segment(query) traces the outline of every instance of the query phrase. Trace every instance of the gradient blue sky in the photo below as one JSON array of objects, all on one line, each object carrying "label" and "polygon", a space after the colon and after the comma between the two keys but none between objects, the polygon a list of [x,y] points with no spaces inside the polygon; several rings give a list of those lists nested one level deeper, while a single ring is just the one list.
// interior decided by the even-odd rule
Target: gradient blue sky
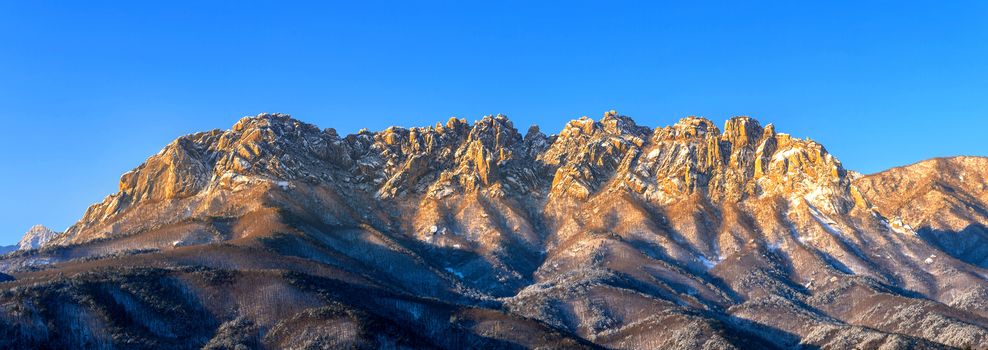
[{"label": "gradient blue sky", "polygon": [[988,2],[829,1],[729,2],[686,2],[678,5],[655,2],[441,2],[416,4],[354,1],[283,5],[275,3],[196,1],[192,2],[0,1],[0,160],[0,243],[11,244],[35,222],[61,231],[80,217],[88,205],[115,191],[119,176],[181,134],[216,128],[229,128],[240,116],[262,112],[284,112],[311,123],[349,134],[364,126],[376,131],[390,125],[426,126],[454,115],[474,120],[485,114],[506,113],[520,130],[535,122],[550,134],[560,129],[566,121],[585,115],[596,117],[613,108],[648,126],[668,125],[686,115],[703,115],[720,124],[731,115],[749,115],[777,125],[778,130],[821,141],[850,168],[867,173],[936,156],[988,154]]}]

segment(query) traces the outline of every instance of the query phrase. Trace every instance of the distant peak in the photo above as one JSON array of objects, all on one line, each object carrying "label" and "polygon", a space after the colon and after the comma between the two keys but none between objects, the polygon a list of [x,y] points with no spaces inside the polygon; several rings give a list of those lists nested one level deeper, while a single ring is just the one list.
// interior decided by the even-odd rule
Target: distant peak
[{"label": "distant peak", "polygon": [[29,229],[28,232],[35,232],[48,231],[52,231],[52,230],[45,226],[41,224],[36,224]]},{"label": "distant peak", "polygon": [[18,245],[20,250],[26,250],[39,248],[52,239],[56,237],[59,233],[54,231],[43,225],[38,224],[31,227],[25,234]]}]

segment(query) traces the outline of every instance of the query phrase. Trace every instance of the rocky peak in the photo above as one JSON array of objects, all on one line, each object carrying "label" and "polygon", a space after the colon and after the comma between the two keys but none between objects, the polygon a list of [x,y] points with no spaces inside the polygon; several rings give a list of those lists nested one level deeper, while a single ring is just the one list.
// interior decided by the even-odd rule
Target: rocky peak
[{"label": "rocky peak", "polygon": [[723,139],[729,142],[736,147],[745,146],[753,147],[761,140],[764,130],[756,119],[745,116],[731,117],[725,122],[724,131],[722,135]]},{"label": "rocky peak", "polygon": [[519,146],[522,139],[522,137],[513,126],[512,122],[503,115],[499,115],[493,116],[486,116],[474,124],[470,131],[468,138],[468,143],[477,143],[491,152],[497,153],[498,161],[503,161],[510,158],[514,147]]},{"label": "rocky peak", "polygon": [[599,129],[600,125],[598,124],[592,119],[586,116],[582,116],[581,118],[573,120],[567,123],[560,134],[561,137],[567,137],[572,138],[594,134],[595,130]]},{"label": "rocky peak", "polygon": [[637,126],[631,118],[619,115],[614,111],[608,111],[599,123],[587,117],[583,117],[569,122],[552,144],[540,157],[543,162],[556,168],[551,187],[550,197],[559,198],[573,198],[584,200],[599,189],[618,169],[622,163],[630,162],[645,144],[645,138],[649,129]]},{"label": "rocky peak", "polygon": [[599,160],[601,159],[594,155],[611,154],[611,150],[617,149],[622,153],[628,150],[629,144],[640,148],[644,143],[643,139],[647,134],[648,128],[639,126],[629,117],[619,115],[613,110],[606,113],[599,123],[586,116],[568,122],[553,143],[544,158],[551,163],[555,163],[561,160],[560,157],[576,156],[581,157],[588,152]]},{"label": "rocky peak", "polygon": [[849,207],[849,180],[840,162],[833,157],[817,142],[795,139],[787,134],[777,134],[771,123],[763,128],[756,119],[741,116],[727,120],[722,134],[709,119],[687,116],[674,125],[656,129],[643,159],[634,169],[634,174],[628,178],[628,186],[660,201],[676,201],[696,192],[706,193],[714,201],[740,201],[746,198],[779,195],[794,201],[801,200],[805,197],[830,211],[845,210]]},{"label": "rocky peak", "polygon": [[333,134],[324,133],[313,125],[301,122],[286,114],[272,114],[264,113],[256,116],[243,118],[235,124],[231,130],[224,133],[210,148],[214,151],[228,154],[220,165],[227,170],[243,173],[262,173],[269,171],[277,175],[293,176],[298,174],[287,174],[284,168],[293,164],[282,164],[282,160],[290,163],[292,159],[281,159],[301,151],[311,151],[315,156],[326,157],[326,140],[332,138]]},{"label": "rocky peak", "polygon": [[689,116],[679,120],[675,125],[660,129],[656,129],[655,138],[660,139],[668,138],[675,139],[688,139],[703,138],[707,136],[719,136],[720,132],[713,122],[703,117]]},{"label": "rocky peak", "polygon": [[180,137],[165,147],[162,151],[146,160],[143,164],[121,176],[119,185],[121,195],[128,201],[156,201],[187,197],[195,194],[205,186],[206,176],[212,167],[209,148],[209,144],[216,141],[220,136],[220,132],[201,133]]},{"label": "rocky peak", "polygon": [[325,133],[313,125],[297,121],[286,114],[263,114],[241,118],[229,131],[216,130],[183,136],[170,143],[139,166],[120,177],[120,192],[107,197],[102,203],[90,207],[81,221],[67,230],[66,239],[71,239],[78,232],[121,213],[137,203],[167,202],[196,196],[213,188],[230,188],[240,180],[259,179],[272,182],[303,179],[316,179],[327,180],[331,162],[339,163],[344,161],[346,150],[340,147],[338,138],[333,134]]},{"label": "rocky peak", "polygon": [[[748,117],[731,117],[720,130],[705,118],[691,117],[654,131],[610,110],[598,122],[586,117],[569,122],[558,136],[548,137],[533,125],[523,137],[505,116],[487,116],[471,124],[456,118],[428,127],[395,127],[343,136],[276,114],[243,118],[230,129],[183,136],[121,178],[121,191],[89,209],[81,221],[61,236],[41,226],[32,228],[20,246],[46,248],[0,258],[1,281],[0,304],[25,310],[0,316],[0,326],[23,340],[8,347],[38,348],[35,335],[56,334],[59,326],[122,340],[127,344],[170,344],[180,338],[225,345],[224,312],[196,311],[212,295],[238,295],[218,310],[279,310],[233,316],[252,319],[248,336],[261,328],[291,342],[262,344],[279,349],[308,341],[283,331],[299,328],[302,333],[341,321],[319,313],[319,300],[361,314],[344,320],[373,337],[375,324],[399,324],[428,337],[408,342],[447,348],[477,347],[572,348],[580,343],[531,343],[522,338],[545,338],[531,327],[545,324],[553,334],[568,333],[581,343],[609,348],[790,348],[802,346],[829,348],[939,348],[905,335],[914,334],[955,347],[985,345],[988,265],[988,158],[934,160],[855,179],[819,142],[791,137]],[[186,309],[208,322],[192,333],[148,332],[149,327],[188,320]],[[119,308],[119,297],[126,297],[125,313],[142,322],[121,331],[101,310]],[[431,344],[473,329],[478,338]],[[779,343],[730,340],[756,335]],[[69,312],[38,313],[32,304]],[[327,298],[307,297],[325,288],[334,290]],[[104,267],[153,266],[132,271]],[[79,329],[78,312],[90,318]],[[334,344],[371,344],[343,339]],[[67,344],[57,336],[52,346]],[[720,337],[702,340],[699,333]]]},{"label": "rocky peak", "polygon": [[462,187],[469,190],[493,185],[500,180],[500,166],[506,162],[515,158],[516,152],[525,155],[521,136],[506,117],[502,115],[486,116],[473,124],[466,142],[456,152],[456,168],[453,174],[447,175],[457,177]]},{"label": "rocky peak", "polygon": [[469,123],[467,123],[466,119],[461,118],[451,117],[447,122],[444,128],[438,128],[437,131],[444,132],[450,131],[454,132],[467,130],[469,127]]},{"label": "rocky peak", "polygon": [[38,249],[60,234],[40,224],[32,227],[28,230],[18,244],[18,249],[23,250]]},{"label": "rocky peak", "polygon": [[281,130],[293,128],[302,125],[303,123],[294,119],[288,114],[274,113],[262,113],[254,116],[246,116],[242,118],[231,127],[231,130],[237,132],[241,132],[247,129],[254,129],[269,128]]},{"label": "rocky peak", "polygon": [[525,149],[531,159],[535,159],[547,149],[552,141],[551,139],[541,132],[539,127],[534,124],[530,126],[523,139],[525,145]]},{"label": "rocky peak", "polygon": [[639,126],[629,116],[619,115],[615,110],[611,110],[606,112],[600,122],[606,132],[612,135],[632,135],[639,136],[648,132],[648,128]]},{"label": "rocky peak", "polygon": [[362,131],[342,138],[332,129],[321,130],[283,114],[262,114],[241,119],[228,131],[215,130],[181,137],[122,178],[119,192],[89,209],[81,222],[69,230],[73,234],[91,223],[103,222],[137,203],[176,200],[231,189],[254,180],[269,184],[303,180],[315,184],[323,183],[348,193],[368,193],[384,200],[408,194],[426,194],[437,198],[452,193],[483,190],[490,194],[504,193],[505,185],[522,192],[547,190],[550,201],[573,199],[581,201],[610,186],[626,187],[660,202],[679,200],[693,193],[706,193],[713,200],[741,200],[750,196],[778,195],[801,196],[816,193],[812,199],[843,195],[849,182],[839,162],[817,143],[776,133],[772,124],[764,127],[750,117],[736,117],[726,121],[723,134],[708,118],[685,117],[674,125],[653,130],[636,124],[631,118],[608,110],[599,121],[584,117],[568,122],[558,136],[547,137],[535,126],[523,137],[505,115],[488,115],[472,124],[456,117],[430,127],[391,127],[379,132]]}]

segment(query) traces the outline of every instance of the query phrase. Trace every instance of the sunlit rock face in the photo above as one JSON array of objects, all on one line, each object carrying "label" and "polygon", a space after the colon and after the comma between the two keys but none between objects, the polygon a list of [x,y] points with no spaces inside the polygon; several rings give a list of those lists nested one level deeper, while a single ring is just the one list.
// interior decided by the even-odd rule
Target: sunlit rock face
[{"label": "sunlit rock face", "polygon": [[277,113],[242,118],[232,128],[182,136],[120,178],[120,191],[88,209],[82,219],[63,233],[28,234],[33,249],[5,255],[0,266],[7,274],[0,295],[0,347],[27,348],[203,348],[381,348],[742,348],[945,348],[988,345],[988,159],[975,157],[935,159],[866,176],[849,171],[818,142],[794,137],[748,117],[732,117],[720,127],[706,118],[687,117],[670,126],[651,128],[611,110],[597,120],[585,117],[569,122],[551,136],[535,125],[522,134],[505,115],[488,116],[473,122],[455,118],[428,127],[395,127],[343,136]]}]

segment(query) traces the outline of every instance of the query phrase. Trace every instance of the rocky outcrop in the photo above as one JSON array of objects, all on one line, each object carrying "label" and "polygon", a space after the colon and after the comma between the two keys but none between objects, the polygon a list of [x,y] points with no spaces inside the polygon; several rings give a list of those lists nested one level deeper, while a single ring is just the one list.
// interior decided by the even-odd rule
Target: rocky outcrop
[{"label": "rocky outcrop", "polygon": [[[328,183],[343,190],[365,191],[385,200],[422,192],[439,199],[447,194],[480,191],[496,194],[542,191],[550,203],[565,204],[584,200],[607,188],[629,188],[653,202],[670,203],[700,192],[717,202],[778,195],[794,198],[806,198],[828,213],[845,213],[854,203],[849,196],[849,179],[841,164],[818,143],[775,133],[773,125],[764,128],[751,117],[731,118],[722,132],[708,120],[691,116],[672,126],[650,130],[611,110],[599,122],[585,117],[568,123],[558,136],[547,137],[535,127],[524,138],[505,116],[488,116],[472,125],[455,118],[432,127],[408,129],[393,127],[378,133],[363,132],[340,139],[332,128],[324,131],[281,114],[265,114],[240,120],[230,131],[214,131],[182,137],[121,178],[120,192],[89,209],[81,221],[66,232],[64,243],[84,241],[89,228],[105,229],[103,224],[136,203],[148,203],[189,198],[210,191],[229,189],[248,179],[262,179],[277,183],[303,180],[312,183]],[[551,181],[543,175],[551,171]]]},{"label": "rocky outcrop", "polygon": [[[206,335],[186,329],[204,344],[295,344],[347,346],[417,345],[438,347],[505,346],[644,348],[791,348],[799,346],[837,348],[976,346],[988,342],[988,259],[987,162],[977,157],[937,159],[868,176],[850,172],[818,142],[791,136],[749,117],[730,117],[721,128],[702,117],[687,117],[670,126],[649,128],[611,110],[597,120],[585,116],[567,123],[557,134],[547,135],[535,125],[522,135],[505,115],[486,116],[472,123],[456,118],[427,127],[394,127],[342,136],[278,113],[241,118],[232,128],[183,136],[121,178],[119,191],[89,208],[82,219],[38,251],[8,255],[0,264],[23,288],[0,296],[3,303],[40,303],[63,293],[90,304],[65,304],[58,310],[87,309],[87,327],[98,328],[104,314],[120,312],[150,321],[132,297],[150,289],[188,288],[160,310],[192,309],[210,315],[199,328],[216,330]],[[109,328],[114,334],[95,333],[90,337],[111,345],[115,338],[166,344],[168,332],[148,332],[161,323],[146,321],[153,326]],[[101,271],[109,266],[152,266],[169,282],[141,278],[143,271],[93,273],[68,282],[60,271]],[[20,330],[63,322],[65,315],[33,314]],[[204,311],[197,302],[229,294],[240,295]],[[331,340],[311,336],[307,329],[347,330]],[[26,336],[26,345],[72,343],[56,333],[48,344]],[[105,281],[136,279],[119,291]],[[0,324],[21,318],[5,315]],[[182,318],[162,311],[163,319]]]}]

